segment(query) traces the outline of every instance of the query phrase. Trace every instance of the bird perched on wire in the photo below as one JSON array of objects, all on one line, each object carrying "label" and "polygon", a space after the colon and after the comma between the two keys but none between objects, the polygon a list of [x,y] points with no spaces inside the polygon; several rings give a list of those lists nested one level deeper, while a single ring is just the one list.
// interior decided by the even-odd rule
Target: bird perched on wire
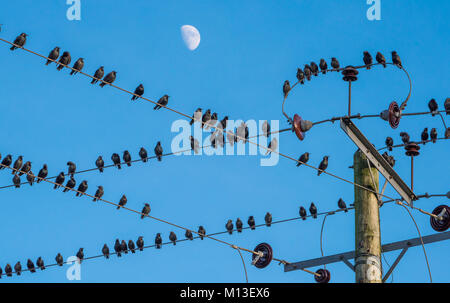
[{"label": "bird perched on wire", "polygon": [[98,68],[94,74],[93,78],[91,82],[91,84],[95,84],[100,80],[103,78],[104,74],[104,66],[102,66]]},{"label": "bird perched on wire", "polygon": [[143,218],[148,215],[150,213],[151,209],[149,204],[147,203],[146,202],[141,212],[142,213],[141,215],[141,219],[145,219]]},{"label": "bird perched on wire", "polygon": [[102,173],[104,170],[104,161],[102,157],[103,156],[99,156],[96,161],[96,165],[100,172]]},{"label": "bird perched on wire", "polygon": [[190,240],[193,240],[193,235],[191,231],[190,230],[186,230],[185,235],[186,238]]},{"label": "bird perched on wire", "polygon": [[265,120],[262,125],[262,132],[264,136],[269,137],[271,128],[270,125],[267,120]]},{"label": "bird perched on wire", "polygon": [[69,52],[65,51],[61,57],[60,58],[58,62],[59,62],[59,65],[57,66],[57,70],[61,71],[64,67],[69,65],[71,61],[71,56]]},{"label": "bird perched on wire", "polygon": [[389,151],[392,151],[392,147],[394,143],[393,139],[392,138],[388,136],[389,137],[386,137],[385,143],[387,148],[388,148]]},{"label": "bird perched on wire", "polygon": [[35,182],[39,183],[44,179],[47,177],[48,173],[48,169],[47,164],[44,164],[40,171],[39,170],[37,181]]},{"label": "bird perched on wire", "polygon": [[395,160],[393,156],[390,156],[386,153],[388,152],[384,152],[382,155],[382,156],[388,163],[391,167],[394,167],[395,163]]},{"label": "bird perched on wire", "polygon": [[305,75],[302,69],[301,68],[297,68],[297,72],[296,77],[299,83],[304,84]]},{"label": "bird perched on wire", "polygon": [[211,116],[211,119],[206,123],[205,128],[207,130],[213,127],[215,127],[216,124],[218,120],[218,115],[215,111]]},{"label": "bird perched on wire", "polygon": [[64,172],[60,172],[60,173],[56,178],[54,188],[55,189],[59,188],[64,182],[65,180],[65,176]]},{"label": "bird perched on wire", "polygon": [[122,247],[120,242],[119,239],[116,239],[114,247],[114,249],[118,257],[121,257]]},{"label": "bird perched on wire", "polygon": [[431,139],[433,143],[435,143],[437,139],[437,132],[436,128],[432,128],[430,132],[430,139]]},{"label": "bird perched on wire", "polygon": [[167,106],[169,98],[169,97],[166,93],[165,95],[161,97],[157,103],[157,105],[155,105],[154,110],[158,110],[163,106]]},{"label": "bird perched on wire", "polygon": [[190,144],[191,150],[193,150],[195,154],[198,154],[200,148],[199,143],[199,141],[192,136],[190,136]]},{"label": "bird perched on wire", "polygon": [[298,167],[303,164],[307,163],[309,160],[310,153],[308,152],[306,152],[300,156],[296,165]]},{"label": "bird perched on wire", "polygon": [[36,262],[36,265],[39,269],[44,270],[45,270],[45,267],[43,259],[40,257],[39,256]]},{"label": "bird perched on wire", "polygon": [[47,59],[46,65],[48,65],[53,62],[55,62],[55,64],[59,56],[60,49],[59,47],[55,47],[49,54],[48,57],[48,61]]},{"label": "bird perched on wire", "polygon": [[447,98],[444,103],[444,107],[446,111],[446,115],[450,115],[450,98]]},{"label": "bird perched on wire", "polygon": [[401,69],[402,67],[402,65],[400,57],[396,51],[392,51],[391,53],[392,57],[392,62]]},{"label": "bird perched on wire", "polygon": [[421,134],[421,139],[424,145],[425,145],[427,140],[428,140],[429,137],[428,132],[428,128],[424,128],[423,132]]},{"label": "bird perched on wire", "polygon": [[94,202],[96,202],[96,201],[101,199],[104,193],[104,191],[103,186],[98,186],[98,190],[97,188],[95,195],[93,199]]},{"label": "bird perched on wire", "polygon": [[338,206],[339,208],[344,210],[344,212],[348,212],[348,211],[345,201],[341,198],[339,198],[338,202]]},{"label": "bird perched on wire", "polygon": [[70,161],[68,163],[67,161],[68,169],[68,174],[72,176],[73,178],[73,174],[74,175],[76,171],[76,167],[75,163],[74,163]]},{"label": "bird perched on wire", "polygon": [[136,244],[140,251],[143,251],[144,245],[144,243],[143,236],[139,236],[137,242],[136,240]]},{"label": "bird perched on wire", "polygon": [[7,264],[5,267],[5,272],[8,277],[11,277],[12,275],[12,268],[10,264]]},{"label": "bird perched on wire", "polygon": [[122,207],[126,205],[127,201],[127,197],[124,195],[123,195],[120,200],[119,203],[119,207],[118,205],[117,209],[121,209],[119,208]]},{"label": "bird perched on wire", "polygon": [[199,226],[198,233],[200,237],[200,238],[202,241],[205,235],[206,235],[206,231],[204,227],[203,226]]},{"label": "bird perched on wire", "polygon": [[162,239],[160,233],[157,233],[156,237],[155,238],[155,244],[157,249],[160,249],[162,246]]},{"label": "bird perched on wire", "polygon": [[285,80],[283,87],[283,91],[284,97],[285,99],[291,88],[290,89],[290,84],[288,80]]},{"label": "bird perched on wire", "polygon": [[21,184],[21,182],[20,177],[16,174],[14,174],[13,179],[13,184],[14,184],[16,188],[20,188]]},{"label": "bird perched on wire", "polygon": [[84,259],[84,248],[80,248],[77,253],[76,256],[78,258],[79,264],[81,264],[83,259]]},{"label": "bird perched on wire", "polygon": [[124,161],[127,165],[128,166],[130,167],[131,165],[131,160],[132,162],[131,155],[129,152],[130,151],[125,150],[123,154],[123,159]]},{"label": "bird perched on wire", "polygon": [[174,244],[172,245],[176,245],[177,237],[176,235],[172,230],[169,235],[169,240]]},{"label": "bird perched on wire", "polygon": [[28,270],[32,273],[35,273],[36,272],[34,264],[31,259],[28,259],[27,262],[27,266]]},{"label": "bird perched on wire", "polygon": [[126,240],[122,240],[120,245],[121,247],[121,251],[125,253],[126,254],[128,253],[128,249],[127,244],[125,241]]},{"label": "bird perched on wire", "polygon": [[136,251],[134,242],[131,240],[129,240],[128,243],[128,249],[134,254]]},{"label": "bird perched on wire", "polygon": [[242,232],[243,228],[243,223],[240,218],[237,218],[236,223],[235,222],[236,226],[237,232],[240,232],[238,233]]},{"label": "bird perched on wire", "polygon": [[331,65],[333,69],[333,71],[338,71],[338,70],[340,67],[339,61],[334,57],[332,57]]},{"label": "bird perched on wire", "polygon": [[109,259],[110,253],[109,247],[108,247],[106,243],[105,243],[102,249],[102,254],[106,257],[104,258]]},{"label": "bird perched on wire", "polygon": [[135,89],[134,94],[131,99],[132,101],[135,100],[136,100],[141,97],[144,93],[144,88],[143,84],[139,84],[139,86]]},{"label": "bird perched on wire", "polygon": [[191,119],[190,124],[191,125],[192,125],[197,121],[201,121],[202,117],[202,108],[196,108],[198,109],[194,112],[193,117],[193,119]]},{"label": "bird perched on wire", "polygon": [[270,227],[272,222],[272,216],[268,211],[265,216],[265,223],[267,227]]},{"label": "bird perched on wire", "polygon": [[253,216],[249,216],[248,220],[247,222],[251,229],[254,230],[255,228],[255,224],[256,226],[255,220]]},{"label": "bird perched on wire", "polygon": [[313,202],[312,202],[310,206],[309,210],[313,218],[316,219],[317,217],[317,209]]},{"label": "bird perched on wire", "polygon": [[319,168],[318,172],[318,176],[324,171],[325,171],[328,166],[328,162],[329,156],[324,156],[323,159],[320,164],[318,168]]},{"label": "bird perched on wire", "polygon": [[16,174],[20,169],[22,167],[23,161],[23,156],[19,156],[14,163],[13,166],[12,174]]},{"label": "bird perched on wire", "polygon": [[61,255],[59,252],[55,258],[55,260],[59,266],[63,266],[63,262],[64,263],[62,255]]},{"label": "bird perched on wire", "polygon": [[26,178],[28,182],[30,185],[31,186],[33,185],[35,178],[35,176],[34,176],[32,171],[30,170],[26,176]]},{"label": "bird perched on wire", "polygon": [[158,160],[158,161],[162,161],[163,148],[162,147],[160,141],[158,141],[154,149],[155,154]]},{"label": "bird perched on wire", "polygon": [[304,69],[303,68],[305,76],[308,81],[312,80],[311,79],[312,72],[311,67],[307,64],[305,64]]},{"label": "bird perched on wire", "polygon": [[114,165],[119,169],[121,169],[121,162],[120,157],[117,153],[113,153],[111,157],[111,161],[112,160]]},{"label": "bird perched on wire", "polygon": [[379,52],[377,52],[376,57],[376,61],[380,64],[382,64],[385,69],[386,67],[386,60],[384,56],[384,55]]},{"label": "bird perched on wire", "polygon": [[410,141],[410,137],[408,133],[404,132],[400,132],[400,134],[402,141],[404,144],[408,144]]},{"label": "bird perched on wire", "polygon": [[269,144],[268,146],[268,150],[266,151],[266,155],[268,155],[272,153],[272,151],[276,151],[278,147],[278,142],[277,138],[273,138]]},{"label": "bird perched on wire", "polygon": [[232,220],[228,220],[226,224],[226,228],[227,230],[230,235],[232,234],[234,226],[233,228],[233,225]]},{"label": "bird perched on wire", "polygon": [[319,71],[319,67],[318,66],[315,62],[311,62],[310,65],[312,74],[315,76],[318,76]]},{"label": "bird perched on wire", "polygon": [[20,261],[19,261],[15,264],[14,269],[16,273],[18,277],[19,276],[21,275],[22,267],[20,263]]},{"label": "bird perched on wire", "polygon": [[73,75],[77,73],[83,69],[84,65],[84,58],[80,58],[74,63],[73,68],[70,73],[70,75]]},{"label": "bird perched on wire", "polygon": [[14,41],[12,46],[11,46],[10,50],[13,51],[18,48],[22,48],[25,45],[26,41],[26,37],[29,36],[25,33],[21,33],[20,35],[16,37]]},{"label": "bird perched on wire", "polygon": [[319,66],[322,72],[322,74],[326,74],[328,66],[326,61],[323,58],[321,59],[320,60]]},{"label": "bird perched on wire", "polygon": [[80,196],[81,197],[85,192],[88,188],[88,185],[86,180],[83,180],[78,187],[76,194],[76,196]]},{"label": "bird perched on wire", "polygon": [[143,147],[141,147],[139,153],[139,155],[141,159],[143,162],[147,162],[148,160],[148,155],[147,150]]},{"label": "bird perched on wire", "polygon": [[299,214],[302,219],[305,220],[306,220],[307,213],[305,208],[302,206],[300,206],[299,210]]},{"label": "bird perched on wire", "polygon": [[107,84],[112,84],[116,79],[117,72],[115,71],[113,71],[109,73],[102,79],[104,80],[100,83],[100,87],[104,87]]},{"label": "bird perched on wire", "polygon": [[26,161],[20,170],[19,175],[19,176],[23,176],[21,175],[28,173],[31,169],[31,163],[32,162],[28,161],[27,162]]},{"label": "bird perched on wire", "polygon": [[430,111],[432,114],[432,116],[435,116],[437,113],[438,109],[438,105],[435,99],[433,98],[428,102],[428,106],[430,110]]},{"label": "bird perched on wire", "polygon": [[364,60],[365,65],[367,70],[371,69],[371,64],[373,63],[373,59],[371,55],[368,51],[364,51],[363,62]]},{"label": "bird perched on wire", "polygon": [[1,165],[0,170],[2,169],[5,169],[5,166],[10,166],[12,162],[12,155],[8,154],[2,161],[1,164],[5,165],[3,166],[2,167]]},{"label": "bird perched on wire", "polygon": [[209,125],[207,124],[211,119],[211,110],[209,109],[207,109],[205,113],[203,115],[201,120],[202,122],[201,128],[205,128]]},{"label": "bird perched on wire", "polygon": [[217,128],[221,130],[225,130],[227,126],[229,118],[230,117],[226,116],[220,121],[220,124],[218,124]]},{"label": "bird perched on wire", "polygon": [[76,184],[76,180],[71,176],[66,185],[64,189],[63,188],[63,192],[65,192],[69,191],[69,190],[74,188]]}]

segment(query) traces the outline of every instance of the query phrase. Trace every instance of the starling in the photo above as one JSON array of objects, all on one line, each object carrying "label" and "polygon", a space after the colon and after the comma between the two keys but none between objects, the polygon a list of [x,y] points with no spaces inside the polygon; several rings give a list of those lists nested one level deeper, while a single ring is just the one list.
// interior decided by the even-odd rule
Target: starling
[{"label": "starling", "polygon": [[194,150],[194,153],[197,154],[198,154],[200,146],[199,148],[199,141],[192,136],[190,136],[190,144],[191,150]]},{"label": "starling", "polygon": [[136,252],[135,247],[135,245],[133,241],[131,240],[129,240],[128,243],[128,249],[134,254]]},{"label": "starling", "polygon": [[392,62],[397,66],[400,68],[402,68],[402,65],[400,57],[395,50],[391,52],[392,56]]},{"label": "starling", "polygon": [[128,253],[128,249],[127,244],[124,239],[123,241],[122,239],[121,244],[121,251],[125,253],[126,254]]},{"label": "starling", "polygon": [[147,215],[150,213],[151,209],[150,210],[150,205],[147,203],[145,203],[145,205],[142,210],[141,219],[142,219]]},{"label": "starling", "polygon": [[265,223],[267,227],[270,227],[272,222],[272,216],[268,211],[265,216]]},{"label": "starling", "polygon": [[23,176],[21,175],[28,173],[31,169],[31,163],[32,162],[29,161],[25,162],[25,163],[20,170],[19,176]]},{"label": "starling", "polygon": [[126,152],[125,150],[123,154],[123,158],[124,162],[128,165],[126,166],[131,166],[131,161],[132,161],[130,153],[126,150]]},{"label": "starling", "polygon": [[309,161],[309,157],[310,153],[308,152],[306,152],[300,156],[299,161],[300,162],[297,162],[296,166],[298,167],[303,164],[308,162]]},{"label": "starling", "polygon": [[76,180],[71,176],[66,185],[64,189],[63,188],[63,192],[65,192],[69,191],[69,190],[74,188],[76,184]]},{"label": "starling", "polygon": [[48,169],[47,164],[44,164],[42,169],[39,171],[37,181],[35,182],[39,183],[48,176]]},{"label": "starling", "polygon": [[59,188],[63,183],[65,180],[65,176],[64,172],[60,172],[60,173],[56,178],[54,188],[55,189]]},{"label": "starling", "polygon": [[328,160],[329,156],[324,156],[323,159],[320,164],[318,168],[319,168],[318,172],[318,176],[324,171],[325,171],[328,166]]},{"label": "starling", "polygon": [[197,121],[201,121],[202,115],[202,109],[200,108],[196,108],[198,109],[194,112],[193,117],[193,119],[191,119],[190,124],[191,125],[192,125]]},{"label": "starling", "polygon": [[111,84],[115,81],[117,72],[115,71],[113,71],[109,73],[102,79],[104,80],[100,83],[100,87],[104,87],[107,84]]},{"label": "starling", "polygon": [[163,106],[167,106],[169,97],[166,93],[165,95],[161,97],[157,103],[154,108],[154,110],[158,110]]},{"label": "starling", "polygon": [[433,143],[435,143],[437,139],[437,132],[436,128],[432,128],[430,132],[430,137]]},{"label": "starling", "polygon": [[290,89],[290,84],[288,80],[287,79],[284,83],[283,88],[284,98],[286,98],[291,88]]},{"label": "starling", "polygon": [[144,86],[141,84],[135,89],[134,94],[131,99],[132,100],[136,100],[144,94]]},{"label": "starling", "polygon": [[28,259],[27,263],[27,267],[28,269],[31,273],[35,273],[36,272],[34,264],[31,259]]},{"label": "starling", "polygon": [[190,240],[193,240],[193,235],[191,231],[190,230],[186,230],[185,235],[186,238]]},{"label": "starling", "polygon": [[211,116],[211,118],[208,122],[205,128],[206,129],[208,129],[212,127],[216,127],[215,126],[218,120],[218,115],[215,111]]},{"label": "starling", "polygon": [[317,209],[313,202],[312,202],[310,206],[309,210],[314,219],[318,218],[317,217]]},{"label": "starling", "polygon": [[299,214],[302,219],[305,220],[306,220],[307,213],[304,207],[302,205],[299,210]]},{"label": "starling", "polygon": [[172,245],[176,245],[177,237],[175,233],[171,231],[169,237],[170,241],[174,244]]},{"label": "starling", "polygon": [[91,84],[94,84],[98,82],[99,80],[103,78],[104,74],[104,66],[102,66],[98,69],[97,69],[93,77],[94,77],[92,81],[91,80]]},{"label": "starling", "polygon": [[299,83],[300,82],[302,84],[304,84],[305,75],[301,68],[297,68],[297,72],[296,76]]},{"label": "starling", "polygon": [[17,275],[18,276],[20,276],[21,275],[22,267],[20,263],[20,261],[19,261],[15,264],[14,268],[15,272]]},{"label": "starling", "polygon": [[254,230],[255,228],[255,220],[253,216],[249,216],[248,220],[247,222],[251,229]]},{"label": "starling", "polygon": [[28,174],[27,173],[26,178],[28,182],[30,185],[31,186],[33,185],[35,178],[35,176],[34,176],[32,171],[30,170]]},{"label": "starling", "polygon": [[392,151],[392,147],[394,143],[392,138],[391,137],[387,137],[385,141],[385,143],[389,151]]},{"label": "starling", "polygon": [[382,64],[385,69],[386,67],[386,60],[384,56],[379,52],[377,52],[376,57],[376,61],[380,64]]},{"label": "starling", "polygon": [[105,243],[102,249],[102,252],[106,259],[109,259],[110,253],[109,248],[106,243]]},{"label": "starling", "polygon": [[20,178],[19,176],[15,174],[13,178],[13,184],[14,184],[16,188],[20,188],[21,182]]},{"label": "starling", "polygon": [[425,144],[425,143],[428,139],[429,137],[428,132],[428,128],[424,128],[423,132],[421,134],[421,139],[424,144]]},{"label": "starling", "polygon": [[64,263],[62,255],[61,255],[59,252],[55,258],[55,260],[59,266],[63,266],[63,262]]},{"label": "starling", "polygon": [[68,169],[68,175],[71,175],[73,177],[76,171],[76,167],[75,163],[74,163],[70,161],[68,163],[67,161]]},{"label": "starling", "polygon": [[233,231],[233,225],[232,220],[228,220],[226,224],[226,228],[229,234],[231,235]]},{"label": "starling", "polygon": [[202,119],[202,123],[201,128],[204,128],[211,119],[211,110],[209,109],[203,114]]},{"label": "starling", "polygon": [[373,59],[371,55],[368,51],[364,51],[364,55],[363,60],[365,64],[367,70],[371,69],[371,66],[373,62]]},{"label": "starling", "polygon": [[71,70],[70,75],[73,75],[77,73],[83,69],[84,65],[84,58],[80,58],[74,63],[72,71]]},{"label": "starling", "polygon": [[433,98],[429,101],[428,106],[429,107],[431,114],[432,112],[432,116],[435,116],[437,113],[438,109],[438,105],[435,99]]},{"label": "starling", "polygon": [[12,161],[12,155],[8,154],[2,161],[1,164],[4,165],[4,166],[1,166],[0,169],[5,169],[5,166],[9,166],[11,165]]},{"label": "starling", "polygon": [[327,63],[323,58],[321,59],[320,60],[319,66],[322,72],[322,74],[326,74],[327,68],[328,68]]},{"label": "starling", "polygon": [[18,170],[22,167],[23,161],[23,156],[19,156],[16,160],[13,165],[13,169],[12,174],[16,174]]},{"label": "starling", "polygon": [[83,180],[78,187],[76,194],[76,196],[80,196],[80,197],[84,194],[88,187],[87,181],[85,180]]},{"label": "starling", "polygon": [[24,46],[26,42],[26,37],[29,36],[25,33],[21,33],[20,35],[16,37],[13,44],[10,49],[12,51],[18,48],[22,48]]},{"label": "starling", "polygon": [[311,80],[311,76],[312,72],[311,67],[307,64],[305,64],[304,69],[304,73],[307,80],[309,81]]},{"label": "starling", "polygon": [[384,152],[382,155],[383,157],[388,163],[391,167],[394,167],[395,163],[395,160],[393,156],[390,156],[386,153],[388,152]]},{"label": "starling", "polygon": [[400,134],[402,141],[404,144],[408,144],[410,142],[410,138],[409,134],[408,134],[405,132],[401,132]]},{"label": "starling", "polygon": [[450,115],[450,98],[447,98],[444,103],[444,107],[446,112],[446,115]]},{"label": "starling", "polygon": [[315,62],[311,62],[310,65],[312,74],[315,76],[318,76],[319,71],[319,67],[318,66]]},{"label": "starling", "polygon": [[96,163],[95,163],[100,172],[102,173],[104,169],[104,161],[102,157],[103,156],[99,156],[96,161]]},{"label": "starling", "polygon": [[39,256],[36,262],[36,266],[42,270],[45,270],[45,267],[43,259],[40,257]]},{"label": "starling", "polygon": [[57,58],[58,60],[60,48],[58,47],[56,47],[49,53],[48,58],[49,58],[46,63],[46,65],[48,65],[53,62],[57,63],[56,62]]},{"label": "starling", "polygon": [[204,227],[203,226],[199,226],[198,233],[200,237],[200,238],[202,241],[205,235],[206,235],[206,231]]},{"label": "starling", "polygon": [[158,161],[162,161],[162,157],[163,151],[160,141],[158,141],[157,144],[154,149],[155,154],[158,160]]},{"label": "starling", "polygon": [[139,236],[138,241],[137,239],[136,244],[140,251],[143,251],[144,245],[144,243],[143,236]]},{"label": "starling", "polygon": [[117,209],[121,209],[119,208],[122,207],[126,205],[127,201],[127,197],[124,195],[123,195],[120,200],[119,203],[119,207],[118,205]]},{"label": "starling", "polygon": [[344,210],[344,212],[348,212],[348,210],[346,204],[341,197],[338,201],[338,206],[339,208]]},{"label": "starling", "polygon": [[121,169],[121,162],[120,157],[117,153],[113,153],[111,157],[112,160],[115,166],[119,169]]},{"label": "starling", "polygon": [[333,71],[337,71],[340,67],[340,65],[338,61],[335,57],[332,57],[331,66],[333,67]]},{"label": "starling", "polygon": [[242,232],[243,228],[243,223],[240,218],[237,218],[236,223],[236,228],[239,233]]},{"label": "starling", "polygon": [[262,125],[262,131],[264,136],[269,137],[271,128],[270,125],[267,120],[265,120]]},{"label": "starling", "polygon": [[148,160],[148,155],[146,149],[143,147],[141,147],[139,153],[139,155],[141,159],[143,162],[147,162]]},{"label": "starling", "polygon": [[121,257],[122,247],[120,242],[119,239],[116,239],[114,247],[114,249],[118,257]]},{"label": "starling", "polygon": [[71,56],[69,52],[65,51],[61,57],[60,58],[58,62],[59,62],[59,65],[57,66],[57,70],[62,70],[64,67],[69,65],[71,61]]},{"label": "starling", "polygon": [[160,249],[162,246],[162,239],[160,233],[157,233],[156,237],[155,238],[155,244],[157,249]]},{"label": "starling", "polygon": [[7,264],[5,267],[5,272],[7,276],[11,277],[12,275],[12,268],[10,264]]},{"label": "starling", "polygon": [[95,202],[102,198],[102,197],[104,193],[104,191],[103,186],[98,186],[98,188],[93,199],[94,203]]},{"label": "starling", "polygon": [[226,129],[229,118],[230,117],[226,116],[220,121],[220,124],[218,126],[223,130],[225,130]]},{"label": "starling", "polygon": [[278,146],[278,142],[276,138],[273,138],[269,144],[268,146],[268,150],[266,151],[266,155],[272,154],[271,153],[272,151],[276,151]]}]

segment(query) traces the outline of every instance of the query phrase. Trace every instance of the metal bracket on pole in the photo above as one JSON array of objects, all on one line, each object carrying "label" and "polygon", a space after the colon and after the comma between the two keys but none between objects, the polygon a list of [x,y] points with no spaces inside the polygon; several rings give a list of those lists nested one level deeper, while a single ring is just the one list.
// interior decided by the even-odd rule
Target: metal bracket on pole
[{"label": "metal bracket on pole", "polygon": [[345,264],[354,272],[355,272],[355,266],[345,258],[343,257],[341,257],[341,261]]},{"label": "metal bracket on pole", "polygon": [[383,283],[387,280],[397,265],[408,249],[410,247],[404,247],[403,249],[398,256],[385,275],[382,280]]}]

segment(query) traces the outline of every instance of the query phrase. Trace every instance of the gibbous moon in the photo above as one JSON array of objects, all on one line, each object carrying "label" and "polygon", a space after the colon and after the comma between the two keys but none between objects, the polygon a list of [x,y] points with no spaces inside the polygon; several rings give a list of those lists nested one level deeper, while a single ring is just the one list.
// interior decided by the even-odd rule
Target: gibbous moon
[{"label": "gibbous moon", "polygon": [[199,45],[200,41],[200,34],[198,30],[194,27],[190,25],[183,25],[181,28],[181,32],[182,38],[184,42],[188,49],[192,51],[196,49]]}]

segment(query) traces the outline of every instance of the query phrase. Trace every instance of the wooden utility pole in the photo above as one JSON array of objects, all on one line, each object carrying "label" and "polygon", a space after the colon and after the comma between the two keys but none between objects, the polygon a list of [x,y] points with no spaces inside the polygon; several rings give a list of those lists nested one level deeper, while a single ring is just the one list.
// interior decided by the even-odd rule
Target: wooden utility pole
[{"label": "wooden utility pole", "polygon": [[[380,228],[379,208],[377,196],[371,192],[355,186],[355,198],[354,202],[355,210],[355,269],[356,283],[382,283],[381,245]],[[377,169],[371,163],[369,168],[368,162],[366,156],[358,149],[354,155],[354,182],[378,192],[379,184],[379,174]]]}]

